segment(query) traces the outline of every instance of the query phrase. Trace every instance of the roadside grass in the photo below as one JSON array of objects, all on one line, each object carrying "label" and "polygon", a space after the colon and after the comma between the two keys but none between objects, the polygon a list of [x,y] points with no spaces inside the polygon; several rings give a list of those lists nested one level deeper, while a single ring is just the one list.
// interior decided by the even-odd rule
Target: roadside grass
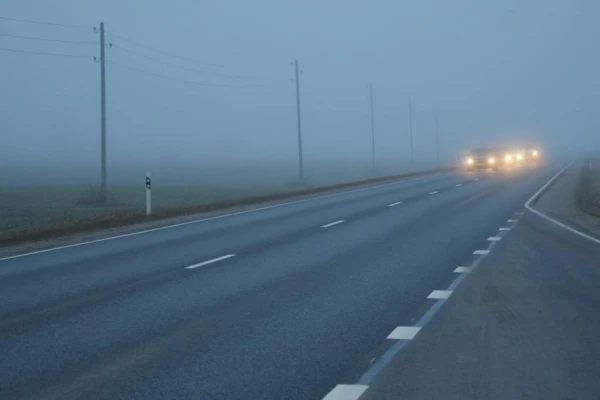
[{"label": "roadside grass", "polygon": [[[63,179],[69,183],[59,181],[43,184],[39,182],[30,183],[22,181],[0,185],[0,243],[8,244],[24,240],[41,238],[144,221],[148,219],[145,215],[145,185],[143,172],[139,170],[135,174],[115,171],[110,174],[108,200],[108,205],[97,205],[92,201],[98,188],[84,183],[86,179]],[[153,219],[161,218],[267,200],[269,196],[284,198],[295,192],[314,191],[321,187],[352,183],[385,176],[410,172],[406,168],[381,170],[376,175],[363,166],[344,166],[331,165],[306,169],[306,184],[300,186],[295,168],[273,166],[269,168],[255,169],[244,168],[197,171],[177,170],[153,172],[152,201]]]}]

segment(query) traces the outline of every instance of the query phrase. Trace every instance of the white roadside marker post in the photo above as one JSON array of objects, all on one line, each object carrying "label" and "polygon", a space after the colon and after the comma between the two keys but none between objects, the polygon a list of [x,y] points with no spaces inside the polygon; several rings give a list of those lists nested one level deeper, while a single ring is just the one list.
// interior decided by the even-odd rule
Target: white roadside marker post
[{"label": "white roadside marker post", "polygon": [[146,214],[149,215],[151,214],[151,177],[150,172],[147,172],[145,182],[146,180]]}]

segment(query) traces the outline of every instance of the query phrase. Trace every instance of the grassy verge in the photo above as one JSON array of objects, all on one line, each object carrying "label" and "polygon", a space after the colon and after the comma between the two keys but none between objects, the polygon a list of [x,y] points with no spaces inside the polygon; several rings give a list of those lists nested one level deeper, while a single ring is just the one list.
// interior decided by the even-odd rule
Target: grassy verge
[{"label": "grassy verge", "polygon": [[[258,204],[263,202],[280,200],[332,190],[347,188],[364,184],[382,182],[402,178],[424,175],[450,169],[437,169],[428,171],[388,176],[330,185],[282,191],[277,191],[278,187],[257,189],[262,190],[261,194],[240,195],[223,199],[215,198],[213,202],[209,200],[202,204],[179,204],[175,206],[164,205],[148,216],[138,207],[131,209],[124,207],[104,207],[101,213],[78,211],[69,211],[74,207],[66,208],[61,204],[57,206],[59,213],[67,213],[66,217],[54,223],[38,225],[31,225],[10,230],[0,233],[0,246],[12,245],[25,242],[40,240],[103,229],[116,227],[186,215],[226,209],[238,206]],[[43,212],[52,214],[53,199],[46,199]],[[14,209],[19,209],[19,202],[14,205]],[[21,200],[25,201],[27,197],[26,192]]]},{"label": "grassy verge", "polygon": [[586,213],[595,217],[600,218],[600,156],[586,160],[581,174],[576,197],[579,208]]}]

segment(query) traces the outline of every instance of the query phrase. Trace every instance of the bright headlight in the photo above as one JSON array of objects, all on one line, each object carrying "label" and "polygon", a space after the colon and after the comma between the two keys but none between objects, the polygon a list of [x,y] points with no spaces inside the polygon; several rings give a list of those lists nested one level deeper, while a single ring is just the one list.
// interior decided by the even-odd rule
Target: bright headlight
[{"label": "bright headlight", "polygon": [[532,153],[533,156],[536,157],[538,156],[538,152],[537,150],[533,150]]},{"label": "bright headlight", "polygon": [[520,153],[519,152],[516,156],[516,159],[520,161],[523,159],[523,155]]},{"label": "bright headlight", "polygon": [[494,164],[495,162],[495,158],[492,157],[488,159],[488,163],[490,164]]},{"label": "bright headlight", "polygon": [[512,160],[512,156],[510,154],[506,154],[504,159],[505,159],[506,162],[511,162]]},{"label": "bright headlight", "polygon": [[468,157],[466,161],[468,165],[472,165],[474,162],[473,158]]}]

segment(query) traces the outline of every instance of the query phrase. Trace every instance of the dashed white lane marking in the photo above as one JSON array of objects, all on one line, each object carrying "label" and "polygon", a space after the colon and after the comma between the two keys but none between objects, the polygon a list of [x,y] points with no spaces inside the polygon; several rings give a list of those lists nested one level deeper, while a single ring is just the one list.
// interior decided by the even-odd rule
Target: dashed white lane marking
[{"label": "dashed white lane marking", "polygon": [[472,253],[475,255],[485,255],[489,254],[489,250],[476,250]]},{"label": "dashed white lane marking", "polygon": [[334,222],[321,226],[323,227],[321,228],[326,228],[340,224],[346,221],[344,220],[339,220]]},{"label": "dashed white lane marking", "polygon": [[458,183],[460,184],[456,184],[456,187],[459,187],[463,185],[462,183]]},{"label": "dashed white lane marking", "polygon": [[207,265],[213,263],[227,259],[235,256],[235,254],[230,254],[223,256],[219,257],[209,260],[196,264],[185,267],[185,269],[192,269]]},{"label": "dashed white lane marking", "polygon": [[399,326],[392,331],[387,337],[387,339],[402,340],[410,340],[414,338],[414,337],[419,331],[422,327],[406,326]]},{"label": "dashed white lane marking", "polygon": [[388,207],[392,207],[402,204],[401,200],[400,202],[396,202],[388,205]]},{"label": "dashed white lane marking", "polygon": [[445,299],[449,298],[452,293],[452,291],[450,290],[434,290],[428,297],[428,299]]},{"label": "dashed white lane marking", "polygon": [[446,172],[434,173],[418,177],[402,179],[383,184],[356,189],[314,197],[286,202],[234,212],[204,218],[185,222],[168,225],[150,229],[113,236],[66,245],[25,253],[0,258],[0,261],[18,258],[76,247],[134,236],[169,229],[220,219],[251,213],[298,204],[360,192],[376,189],[388,186],[402,184],[407,182],[425,179],[438,175],[442,175]]},{"label": "dashed white lane marking", "polygon": [[481,178],[475,178],[474,181],[477,181]]},{"label": "dashed white lane marking", "polygon": [[430,192],[429,195],[433,195],[439,193],[439,191],[432,191],[434,192]]},{"label": "dashed white lane marking", "polygon": [[498,231],[507,231],[512,229],[507,227],[502,227],[498,229],[500,230]]},{"label": "dashed white lane marking", "polygon": [[520,216],[524,215],[524,212],[515,212],[515,215]]},{"label": "dashed white lane marking", "polygon": [[470,272],[470,268],[462,266],[458,267],[453,271],[456,273],[468,273]]},{"label": "dashed white lane marking", "polygon": [[356,400],[368,389],[369,385],[365,385],[351,384],[353,385],[345,384],[339,384],[326,395],[322,400]]},{"label": "dashed white lane marking", "polygon": [[510,219],[506,222],[510,223],[514,223],[518,221],[514,219]]},{"label": "dashed white lane marking", "polygon": [[497,236],[493,236],[495,237],[488,237],[488,241],[500,241],[501,239],[501,237]]}]

